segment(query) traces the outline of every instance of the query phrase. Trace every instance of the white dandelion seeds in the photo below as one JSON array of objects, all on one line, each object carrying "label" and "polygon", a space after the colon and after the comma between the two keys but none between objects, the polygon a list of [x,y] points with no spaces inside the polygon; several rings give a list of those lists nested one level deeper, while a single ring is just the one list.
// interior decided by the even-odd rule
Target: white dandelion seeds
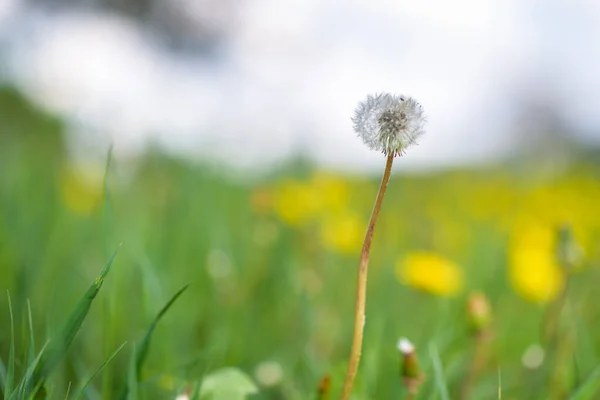
[{"label": "white dandelion seeds", "polygon": [[401,95],[394,95],[386,93],[367,96],[366,100],[359,104],[352,119],[354,129],[358,135],[370,149],[380,151],[386,155],[397,156],[403,154],[406,148],[415,143],[424,132],[424,127],[426,120],[423,110],[420,104],[412,98]]},{"label": "white dandelion seeds", "polygon": [[406,338],[403,337],[399,339],[397,346],[398,350],[404,355],[408,355],[413,353],[415,350],[414,345]]}]

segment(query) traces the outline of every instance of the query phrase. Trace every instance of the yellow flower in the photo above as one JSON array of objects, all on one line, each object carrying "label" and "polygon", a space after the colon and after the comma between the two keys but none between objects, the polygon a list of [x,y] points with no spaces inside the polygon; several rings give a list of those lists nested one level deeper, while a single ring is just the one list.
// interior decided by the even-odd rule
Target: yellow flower
[{"label": "yellow flower", "polygon": [[309,181],[305,182],[289,179],[280,184],[276,191],[274,202],[274,209],[281,219],[293,226],[299,226],[318,219],[324,214],[333,212],[337,212],[345,207],[348,199],[348,192],[346,183],[340,178],[323,172],[319,172],[314,174]]},{"label": "yellow flower", "polygon": [[318,213],[321,208],[319,194],[309,184],[293,180],[287,180],[281,184],[277,191],[274,207],[277,214],[288,224],[296,226],[301,225],[311,220]]},{"label": "yellow flower", "polygon": [[366,224],[356,215],[350,212],[343,212],[333,214],[327,217],[321,225],[321,236],[323,243],[327,248],[347,254],[355,254],[359,252],[362,244],[366,228]]},{"label": "yellow flower", "polygon": [[529,221],[528,225],[524,223],[518,225],[512,239],[509,258],[510,263],[509,270],[509,278],[516,291],[525,298],[533,302],[542,303],[548,302],[556,297],[564,285],[564,274],[557,262],[555,250],[555,232],[550,226]]},{"label": "yellow flower", "polygon": [[324,211],[337,211],[347,206],[349,196],[347,183],[343,178],[326,172],[321,171],[315,173],[311,179],[310,183],[317,191],[321,200]]},{"label": "yellow flower", "polygon": [[64,167],[61,172],[60,181],[60,191],[61,197],[64,203],[69,209],[75,213],[84,215],[89,214],[98,208],[102,200],[103,190],[104,172],[102,167],[93,165],[72,164]]},{"label": "yellow flower", "polygon": [[543,303],[550,301],[559,293],[564,283],[564,277],[560,268],[556,263],[553,253],[545,250],[533,247],[521,247],[513,250],[511,254],[510,277],[512,284],[517,292],[527,299],[534,302]]},{"label": "yellow flower", "polygon": [[416,252],[409,255],[397,263],[396,268],[397,277],[403,282],[409,286],[439,296],[451,296],[457,294],[462,287],[463,281],[462,271],[456,264],[434,253],[422,252]]}]

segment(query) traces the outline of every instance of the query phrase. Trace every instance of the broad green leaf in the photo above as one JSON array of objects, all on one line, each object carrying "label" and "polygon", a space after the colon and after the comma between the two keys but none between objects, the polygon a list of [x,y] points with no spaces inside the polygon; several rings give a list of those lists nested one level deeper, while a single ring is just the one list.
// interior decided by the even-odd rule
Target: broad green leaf
[{"label": "broad green leaf", "polygon": [[235,368],[224,368],[211,373],[203,379],[200,395],[200,400],[245,400],[248,395],[258,393],[258,389],[254,382],[243,372]]}]

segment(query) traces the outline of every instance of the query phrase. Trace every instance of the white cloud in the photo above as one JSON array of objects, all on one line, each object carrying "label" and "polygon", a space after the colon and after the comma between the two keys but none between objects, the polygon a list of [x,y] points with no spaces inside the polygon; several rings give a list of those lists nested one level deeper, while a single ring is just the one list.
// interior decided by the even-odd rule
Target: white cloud
[{"label": "white cloud", "polygon": [[560,6],[545,6],[537,2],[478,0],[406,2],[386,1],[248,0],[241,4],[220,61],[184,58],[165,53],[138,25],[110,14],[68,14],[42,20],[35,33],[20,43],[27,51],[17,52],[15,73],[33,98],[76,122],[110,134],[118,150],[135,151],[150,137],[157,138],[175,150],[223,159],[243,166],[277,161],[301,146],[323,163],[339,167],[381,166],[380,155],[368,153],[351,130],[350,117],[357,102],[369,93],[383,90],[415,96],[424,106],[431,122],[421,144],[402,161],[404,166],[422,166],[471,161],[494,156],[507,151],[512,99],[516,87],[555,87],[550,92],[569,93],[578,100],[565,105],[565,115],[575,115],[574,122],[599,124],[590,99],[598,99],[600,57],[592,52],[593,38],[600,35],[598,20],[600,9],[572,3],[569,21],[563,21],[560,13],[551,14]]}]

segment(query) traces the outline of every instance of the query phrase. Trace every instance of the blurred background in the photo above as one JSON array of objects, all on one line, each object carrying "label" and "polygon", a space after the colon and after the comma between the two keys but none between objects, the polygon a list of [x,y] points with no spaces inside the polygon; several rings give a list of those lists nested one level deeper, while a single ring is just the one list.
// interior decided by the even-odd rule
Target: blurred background
[{"label": "blurred background", "polygon": [[[471,356],[465,302],[472,291],[483,291],[495,310],[493,351],[473,391],[483,397],[496,389],[500,365],[508,398],[541,398],[568,393],[599,364],[600,331],[593,323],[600,313],[591,293],[598,284],[600,211],[600,3],[595,1],[531,0],[387,1],[245,0],[0,0],[0,289],[10,291],[21,353],[25,355],[27,304],[30,300],[38,345],[51,337],[119,243],[124,245],[84,327],[52,384],[61,399],[70,381],[80,382],[123,342],[129,343],[97,380],[87,397],[110,399],[123,383],[132,343],[140,339],[151,318],[181,285],[193,283],[157,330],[146,369],[143,394],[149,398],[173,398],[214,368],[234,365],[252,377],[266,399],[311,399],[323,374],[331,373],[335,388],[341,384],[351,337],[351,321],[358,254],[385,160],[379,153],[369,151],[354,134],[350,118],[357,103],[370,93],[389,92],[416,97],[429,116],[422,142],[397,161],[373,247],[365,349],[356,398],[389,398],[401,396],[396,339],[406,335],[423,348],[424,369],[433,365],[427,349],[434,343],[444,363],[449,392],[458,394]],[[571,361],[543,363],[551,349],[539,334],[551,304],[561,309],[562,355]],[[6,365],[10,340],[8,301],[0,297],[0,357]],[[567,226],[573,234],[567,263],[560,255],[561,234]],[[543,382],[544,365],[559,366],[550,386]],[[434,396],[435,384],[427,381],[421,397]]]}]

